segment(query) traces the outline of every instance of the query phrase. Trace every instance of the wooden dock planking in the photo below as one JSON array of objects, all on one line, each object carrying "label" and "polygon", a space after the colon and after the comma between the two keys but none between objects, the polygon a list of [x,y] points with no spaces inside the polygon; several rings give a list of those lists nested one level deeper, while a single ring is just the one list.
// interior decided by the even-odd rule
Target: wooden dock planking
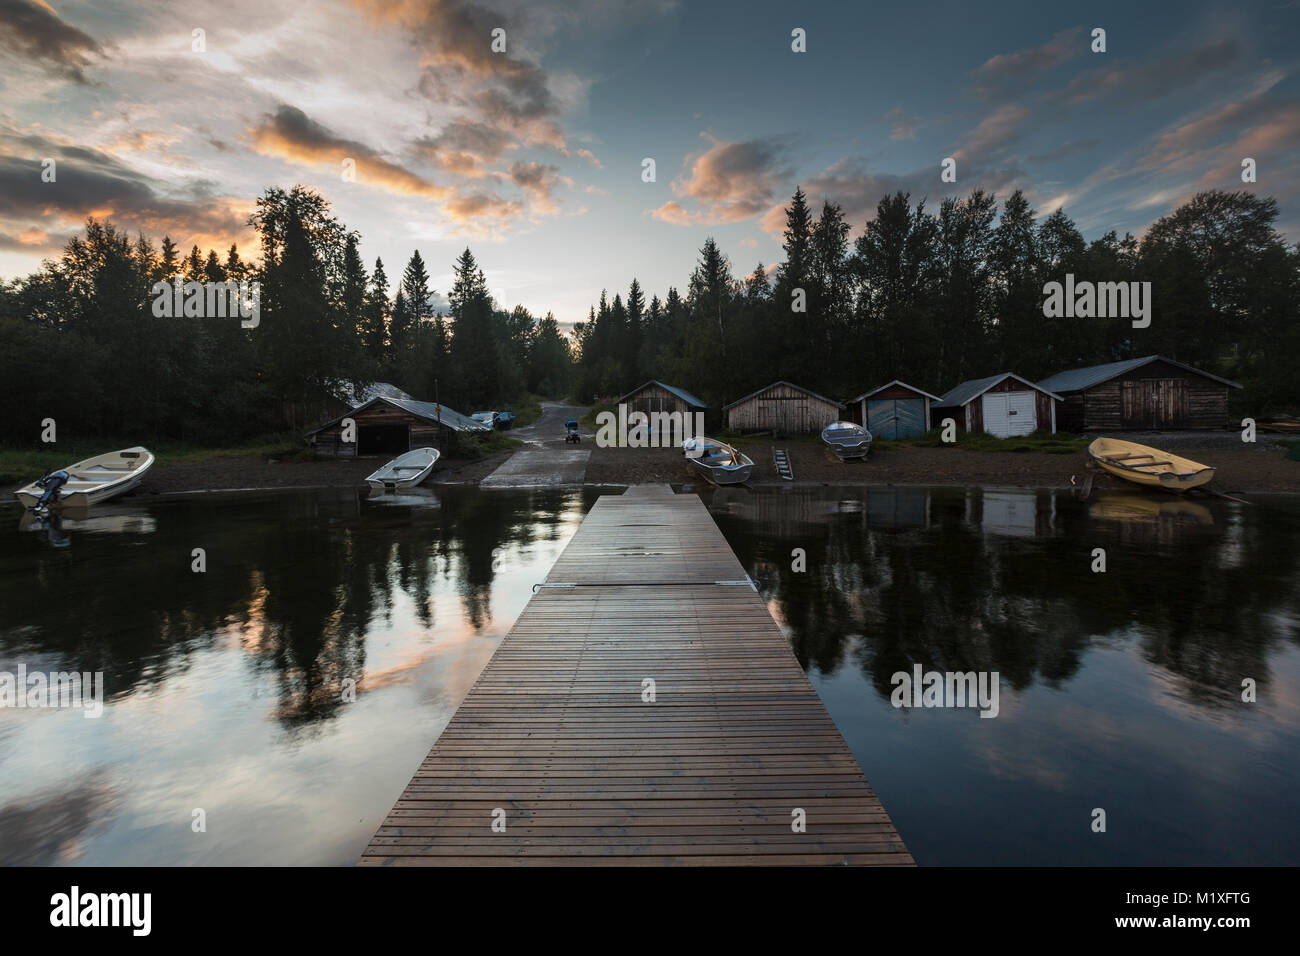
[{"label": "wooden dock planking", "polygon": [[[913,865],[912,859],[769,612],[702,503],[694,495],[675,495],[665,486],[641,486],[598,500],[370,842],[360,865]],[[792,831],[792,810],[806,811],[807,832]],[[642,681],[654,679],[656,702],[642,702]],[[493,811],[505,811],[505,833],[492,831]]]}]

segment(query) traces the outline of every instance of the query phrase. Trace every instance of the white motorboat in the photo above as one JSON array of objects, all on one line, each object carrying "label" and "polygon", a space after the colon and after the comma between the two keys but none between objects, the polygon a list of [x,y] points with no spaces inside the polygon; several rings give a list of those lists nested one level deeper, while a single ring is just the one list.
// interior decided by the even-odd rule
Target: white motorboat
[{"label": "white motorboat", "polygon": [[155,456],[144,447],[137,446],[90,458],[49,474],[17,490],[14,495],[28,508],[36,508],[53,485],[55,489],[45,506],[84,507],[105,501],[125,493],[138,486],[155,461]]},{"label": "white motorboat", "polygon": [[431,446],[412,450],[394,459],[367,477],[367,482],[378,491],[393,491],[413,488],[425,480],[433,469],[440,456],[440,452]]}]

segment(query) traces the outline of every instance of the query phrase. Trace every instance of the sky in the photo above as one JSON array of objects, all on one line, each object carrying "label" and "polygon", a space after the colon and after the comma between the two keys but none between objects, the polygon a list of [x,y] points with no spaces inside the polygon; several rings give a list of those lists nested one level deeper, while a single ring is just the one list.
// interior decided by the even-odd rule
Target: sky
[{"label": "sky", "polygon": [[[902,189],[933,208],[948,194],[1022,189],[1041,216],[1063,207],[1090,240],[1112,230],[1136,234],[1203,188],[1247,189],[1279,200],[1279,226],[1293,243],[1300,237],[1300,0],[1219,3],[819,2],[620,0],[0,0],[0,278],[32,273],[93,216],[154,238],[257,255],[247,218],[266,187],[304,184],[324,194],[345,226],[358,232],[368,267],[381,256],[391,280],[419,248],[438,292],[446,295],[456,254],[472,247],[499,304],[579,322],[603,289],[623,293],[635,275],[649,294],[684,288],[705,238],[713,235],[739,275],[779,261],[784,205],[799,184],[813,203],[839,202],[857,236],[885,194]],[[1255,159],[1257,182],[1242,184],[1241,162]],[[956,160],[956,183],[940,181],[943,159]],[[1092,51],[1094,29],[1105,29],[1105,52]],[[792,50],[794,30],[804,30],[805,52]],[[654,159],[654,182],[644,181],[645,159]],[[52,158],[54,182],[41,179]]]}]

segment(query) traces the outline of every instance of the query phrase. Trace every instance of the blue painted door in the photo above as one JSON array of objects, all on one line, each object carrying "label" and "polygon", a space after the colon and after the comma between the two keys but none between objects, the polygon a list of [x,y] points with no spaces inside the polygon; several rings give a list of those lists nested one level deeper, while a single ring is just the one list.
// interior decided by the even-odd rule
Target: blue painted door
[{"label": "blue painted door", "polygon": [[918,436],[925,432],[925,400],[920,398],[910,399],[888,399],[868,400],[868,429],[875,438],[900,438]]}]

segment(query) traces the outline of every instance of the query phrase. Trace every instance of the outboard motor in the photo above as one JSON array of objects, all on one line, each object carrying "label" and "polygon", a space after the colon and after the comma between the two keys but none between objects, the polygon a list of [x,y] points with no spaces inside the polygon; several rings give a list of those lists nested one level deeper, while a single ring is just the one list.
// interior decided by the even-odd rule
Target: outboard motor
[{"label": "outboard motor", "polygon": [[69,473],[64,470],[58,470],[48,474],[37,480],[36,484],[45,490],[34,509],[37,514],[48,514],[51,501],[57,498],[59,491],[70,479]]}]

